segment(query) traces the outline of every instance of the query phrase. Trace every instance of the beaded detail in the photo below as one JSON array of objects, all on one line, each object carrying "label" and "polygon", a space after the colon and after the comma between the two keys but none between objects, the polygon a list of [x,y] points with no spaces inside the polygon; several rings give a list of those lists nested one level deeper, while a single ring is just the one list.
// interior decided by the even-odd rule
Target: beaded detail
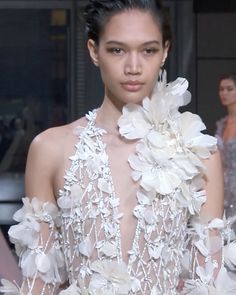
[{"label": "beaded detail", "polygon": [[[99,294],[104,290],[113,290],[111,294],[148,294],[154,291],[169,294],[175,294],[180,272],[180,259],[183,255],[184,240],[188,216],[187,209],[178,209],[173,201],[173,194],[155,198],[151,201],[140,192],[137,196],[137,205],[134,209],[133,213],[137,220],[137,224],[133,241],[133,245],[129,252],[129,260],[127,266],[123,260],[119,223],[123,213],[119,211],[119,199],[115,194],[106,148],[101,137],[104,131],[95,127],[96,111],[88,113],[88,126],[80,133],[75,155],[71,157],[72,163],[70,170],[65,175],[65,190],[60,192],[58,203],[62,211],[62,220],[64,251],[68,266],[71,281],[76,277],[81,277],[80,282],[86,283],[91,278],[88,288],[96,288],[95,279],[97,280],[101,273],[92,269],[107,270],[103,275],[107,278],[102,287]],[[119,268],[123,270],[120,285],[109,279],[110,268]],[[116,288],[123,284],[125,278],[126,293],[116,293]]]},{"label": "beaded detail", "polygon": [[[235,221],[235,217],[228,219],[200,219],[201,206],[207,201],[203,183],[204,167],[202,160],[208,158],[215,149],[217,140],[200,132],[206,127],[199,117],[188,112],[181,114],[177,107],[187,104],[191,95],[186,91],[188,84],[185,79],[179,78],[171,84],[158,83],[151,98],[145,98],[142,105],[128,105],[124,107],[122,116],[118,122],[121,135],[128,139],[139,139],[135,152],[127,159],[133,171],[130,177],[139,184],[133,214],[136,227],[133,234],[132,245],[127,254],[122,251],[122,240],[129,238],[121,235],[120,225],[124,216],[120,209],[120,200],[115,191],[106,146],[103,140],[104,130],[96,127],[96,110],[86,115],[88,122],[86,127],[77,129],[78,141],[74,155],[70,157],[71,165],[65,176],[65,186],[59,193],[58,204],[59,210],[48,203],[40,204],[35,197],[30,203],[26,197],[23,208],[14,217],[20,223],[9,230],[10,238],[16,245],[24,278],[23,287],[19,289],[9,282],[2,280],[3,285],[0,289],[5,294],[32,295],[36,294],[45,295],[167,295],[187,294],[192,295],[209,294],[234,295],[236,291],[236,279],[234,274],[227,272],[225,265],[231,270],[236,270],[236,242],[231,240],[232,236],[231,224]],[[69,287],[60,287],[68,275]],[[21,234],[26,230],[30,232],[29,236]]]}]

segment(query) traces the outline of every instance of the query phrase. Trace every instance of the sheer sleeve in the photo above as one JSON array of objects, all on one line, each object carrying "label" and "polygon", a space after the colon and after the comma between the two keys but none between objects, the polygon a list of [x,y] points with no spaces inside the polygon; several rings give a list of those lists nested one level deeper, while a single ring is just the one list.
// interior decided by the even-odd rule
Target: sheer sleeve
[{"label": "sheer sleeve", "polygon": [[14,214],[14,218],[18,223],[17,225],[13,225],[9,230],[9,235],[11,242],[15,244],[16,253],[19,257],[19,263],[22,270],[23,282],[21,288],[19,288],[13,284],[3,279],[0,291],[7,295],[13,294],[28,295],[49,295],[58,294],[60,287],[66,280],[66,271],[63,253],[61,250],[60,239],[60,220],[58,208],[55,204],[47,202],[45,203],[41,203],[34,197],[31,202],[27,197],[23,199],[24,206]]},{"label": "sheer sleeve", "polygon": [[188,238],[186,248],[187,250],[183,259],[183,264],[185,271],[184,287],[181,294],[200,295],[231,295],[236,294],[236,277],[235,273],[236,267],[236,244],[233,240],[234,236],[231,226],[235,218],[227,219],[229,220],[216,218],[212,220],[201,220],[201,218],[196,216],[191,219],[188,230]]}]

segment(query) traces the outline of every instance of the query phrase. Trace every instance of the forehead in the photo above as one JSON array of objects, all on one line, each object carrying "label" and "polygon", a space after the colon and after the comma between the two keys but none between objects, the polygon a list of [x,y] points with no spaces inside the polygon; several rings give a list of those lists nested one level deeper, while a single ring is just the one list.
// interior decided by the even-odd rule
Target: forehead
[{"label": "forehead", "polygon": [[151,40],[158,40],[160,43],[162,40],[162,33],[159,25],[150,12],[133,9],[121,12],[120,12],[112,16],[105,25],[102,33],[100,39],[104,41],[114,40],[122,42],[130,42],[134,40],[138,41],[147,42]]},{"label": "forehead", "polygon": [[236,83],[231,79],[223,79],[222,81],[221,79],[220,86],[223,87],[232,86],[236,87]]}]

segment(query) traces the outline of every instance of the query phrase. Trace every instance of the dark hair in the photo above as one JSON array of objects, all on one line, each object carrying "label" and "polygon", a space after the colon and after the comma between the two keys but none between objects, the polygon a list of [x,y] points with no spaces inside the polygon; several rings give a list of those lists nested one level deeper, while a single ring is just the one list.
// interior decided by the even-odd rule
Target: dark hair
[{"label": "dark hair", "polygon": [[228,73],[223,75],[222,75],[219,80],[220,83],[222,80],[229,79],[233,81],[236,86],[236,73]]},{"label": "dark hair", "polygon": [[170,27],[169,20],[160,0],[97,0],[90,0],[84,11],[84,15],[86,26],[86,32],[88,38],[94,40],[96,44],[99,44],[99,38],[104,28],[104,27],[111,17],[118,13],[122,12],[126,10],[136,9],[150,12],[158,23],[162,32],[163,40],[163,44],[166,44],[167,40],[171,46],[171,31]]}]

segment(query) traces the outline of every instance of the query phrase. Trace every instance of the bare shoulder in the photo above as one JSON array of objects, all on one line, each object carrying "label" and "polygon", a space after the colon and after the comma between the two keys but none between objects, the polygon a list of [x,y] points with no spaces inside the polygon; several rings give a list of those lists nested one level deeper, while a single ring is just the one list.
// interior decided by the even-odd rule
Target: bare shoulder
[{"label": "bare shoulder", "polygon": [[30,146],[28,154],[26,167],[25,178],[25,188],[27,196],[31,197],[36,196],[43,201],[51,201],[55,202],[55,178],[57,174],[62,168],[63,160],[65,156],[65,151],[69,148],[67,147],[73,146],[73,141],[75,137],[74,130],[78,125],[82,125],[84,121],[83,118],[76,121],[66,125],[58,127],[51,128],[44,131],[35,137]]},{"label": "bare shoulder", "polygon": [[67,125],[64,126],[47,129],[35,137],[32,142],[30,146],[28,156],[28,160],[32,160],[37,158],[48,163],[48,164],[53,163],[52,159],[55,159],[58,155],[59,157],[60,153],[63,149],[63,144],[66,140],[68,136],[70,127]]},{"label": "bare shoulder", "polygon": [[29,152],[29,156],[35,156],[40,157],[44,159],[53,159],[61,155],[66,145],[70,144],[74,135],[74,131],[77,126],[84,124],[84,118],[82,118],[69,124],[57,127],[47,129],[35,137],[30,146]]}]

